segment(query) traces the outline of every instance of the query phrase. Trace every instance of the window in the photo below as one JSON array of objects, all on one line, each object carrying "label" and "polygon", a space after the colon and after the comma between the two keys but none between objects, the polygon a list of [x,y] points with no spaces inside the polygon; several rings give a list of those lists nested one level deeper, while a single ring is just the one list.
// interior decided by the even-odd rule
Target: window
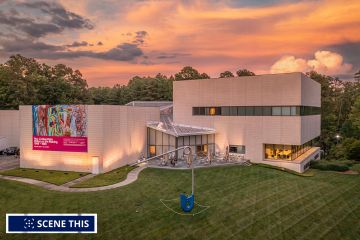
[{"label": "window", "polygon": [[266,159],[287,160],[294,160],[311,148],[312,143],[311,141],[306,143],[302,145],[292,145],[272,144],[264,144],[264,158]]},{"label": "window", "polygon": [[229,145],[229,153],[245,154],[245,146],[243,145]]},{"label": "window", "polygon": [[257,107],[254,107],[254,116],[262,116],[263,115],[262,111],[262,107],[259,106],[255,106]]},{"label": "window", "polygon": [[237,107],[230,107],[230,116],[236,116],[238,114],[237,111]]},{"label": "window", "polygon": [[275,116],[281,116],[281,107],[272,107],[272,115]]},{"label": "window", "polygon": [[230,107],[221,107],[221,115],[225,116],[229,116],[230,114]]},{"label": "window", "polygon": [[156,154],[156,147],[154,145],[150,145],[149,148],[149,152],[150,156],[155,156]]},{"label": "window", "polygon": [[254,116],[254,107],[250,106],[248,106],[245,108],[246,112],[246,116]]},{"label": "window", "polygon": [[290,107],[282,107],[282,115],[285,116],[290,116],[291,111]]},{"label": "window", "polygon": [[206,115],[214,116],[217,115],[221,115],[221,107],[210,107],[205,109],[208,109],[205,111]]},{"label": "window", "polygon": [[270,107],[263,107],[263,116],[271,116],[272,114],[272,108]]},{"label": "window", "polygon": [[272,107],[268,106],[223,106],[221,107],[193,107],[192,112],[193,116],[203,116],[207,115],[212,116],[221,116],[219,115],[226,116],[296,116],[317,115],[321,115],[321,107],[305,106],[276,106]]},{"label": "window", "polygon": [[245,107],[237,107],[238,116],[246,116],[246,114]]}]

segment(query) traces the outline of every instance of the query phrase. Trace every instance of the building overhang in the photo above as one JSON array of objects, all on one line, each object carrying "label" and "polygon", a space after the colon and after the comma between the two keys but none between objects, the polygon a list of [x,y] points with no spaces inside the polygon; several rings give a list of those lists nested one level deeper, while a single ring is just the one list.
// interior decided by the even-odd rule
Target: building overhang
[{"label": "building overhang", "polygon": [[166,123],[159,121],[151,121],[147,122],[147,127],[148,127],[155,130],[163,132],[176,137],[187,136],[198,135],[202,135],[213,134],[216,132],[215,129],[202,127],[188,125],[171,123]]}]

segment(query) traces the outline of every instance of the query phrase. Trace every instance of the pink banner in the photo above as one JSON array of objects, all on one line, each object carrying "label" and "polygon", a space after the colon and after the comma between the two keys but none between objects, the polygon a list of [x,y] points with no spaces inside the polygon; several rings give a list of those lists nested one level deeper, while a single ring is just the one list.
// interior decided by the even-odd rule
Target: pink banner
[{"label": "pink banner", "polygon": [[77,137],[55,136],[33,136],[33,150],[59,151],[78,152],[87,152],[87,137]]}]

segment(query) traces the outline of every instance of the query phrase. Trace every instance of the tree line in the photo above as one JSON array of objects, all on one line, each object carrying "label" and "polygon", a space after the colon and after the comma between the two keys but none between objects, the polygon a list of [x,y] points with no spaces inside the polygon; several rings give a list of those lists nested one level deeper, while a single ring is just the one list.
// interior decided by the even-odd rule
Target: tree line
[{"label": "tree line", "polygon": [[[178,81],[194,79],[206,79],[210,78],[208,74],[200,72],[190,66],[186,66],[179,72],[169,77],[160,73],[153,77],[144,77],[136,76],[130,79],[127,85],[115,85],[111,87],[88,87],[87,81],[83,77],[80,71],[71,68],[63,64],[52,66],[39,62],[32,58],[27,58],[20,55],[13,55],[6,62],[0,65],[0,109],[17,109],[19,105],[48,104],[125,104],[132,101],[153,101],[157,100],[172,101],[172,95],[173,81]],[[321,84],[321,95],[322,109],[321,122],[322,128],[318,144],[324,151],[327,158],[339,158],[360,159],[360,71],[355,74],[354,81],[343,81],[337,78],[323,75],[313,71],[306,74],[311,78]],[[220,73],[219,78],[239,76],[252,76],[256,74],[246,69],[239,69],[235,74],[230,71]]]}]

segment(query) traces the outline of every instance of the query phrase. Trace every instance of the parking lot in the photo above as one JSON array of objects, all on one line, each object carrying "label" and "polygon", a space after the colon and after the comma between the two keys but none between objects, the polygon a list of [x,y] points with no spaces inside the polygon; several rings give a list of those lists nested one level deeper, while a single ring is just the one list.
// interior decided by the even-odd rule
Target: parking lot
[{"label": "parking lot", "polygon": [[11,169],[19,167],[20,163],[19,158],[15,156],[10,156],[0,155],[0,171],[3,170]]}]

